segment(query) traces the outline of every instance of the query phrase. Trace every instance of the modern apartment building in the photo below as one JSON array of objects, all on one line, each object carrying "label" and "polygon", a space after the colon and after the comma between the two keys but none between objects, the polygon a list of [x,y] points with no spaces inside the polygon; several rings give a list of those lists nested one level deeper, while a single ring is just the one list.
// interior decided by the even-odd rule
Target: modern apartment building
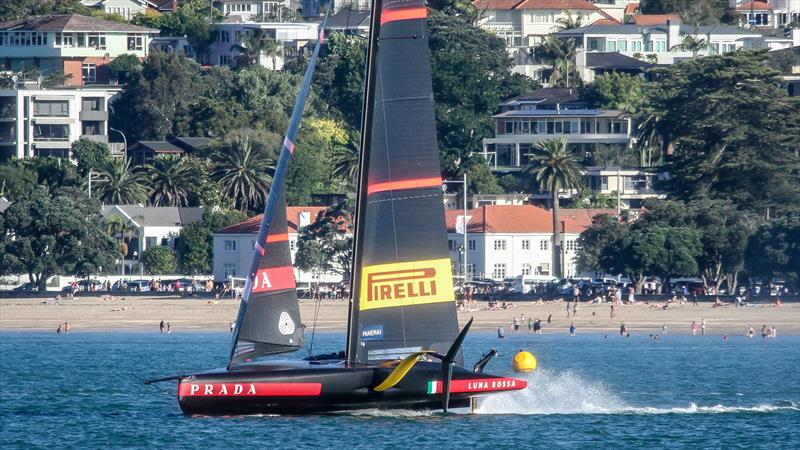
[{"label": "modern apartment building", "polygon": [[501,104],[499,113],[493,116],[495,120],[495,137],[483,139],[483,154],[492,169],[499,170],[517,170],[528,164],[532,148],[539,142],[561,137],[565,137],[568,143],[578,147],[583,152],[591,152],[597,144],[629,147],[631,139],[631,117],[622,111],[593,109],[579,99],[577,88],[548,88],[513,98]]},{"label": "modern apartment building", "polygon": [[210,46],[206,56],[209,64],[234,66],[238,64],[238,58],[245,53],[246,45],[243,40],[248,32],[260,33],[264,36],[277,41],[283,44],[282,53],[272,56],[261,54],[258,58],[258,64],[274,70],[281,70],[286,58],[295,55],[307,44],[318,39],[319,23],[258,23],[252,22],[246,23],[224,22],[213,26],[216,38],[214,43]]},{"label": "modern apartment building", "polygon": [[17,72],[33,69],[38,69],[46,75],[59,72],[71,77],[66,82],[70,85],[83,85],[109,82],[110,76],[106,65],[120,54],[132,54],[141,58],[147,55],[149,42],[160,31],[141,27],[74,14],[37,16],[0,23],[0,63],[3,70]]},{"label": "modern apartment building", "polygon": [[262,18],[272,13],[279,14],[280,5],[289,9],[292,3],[288,0],[273,0],[269,1],[257,0],[217,0],[212,3],[229,18],[243,22],[251,21],[260,17]]},{"label": "modern apartment building", "polygon": [[0,158],[5,159],[12,157],[21,158],[45,156],[69,157],[72,142],[82,138],[108,143],[108,119],[109,103],[123,88],[116,86],[86,85],[82,86],[45,89],[36,83],[18,83],[17,88],[0,90]]}]

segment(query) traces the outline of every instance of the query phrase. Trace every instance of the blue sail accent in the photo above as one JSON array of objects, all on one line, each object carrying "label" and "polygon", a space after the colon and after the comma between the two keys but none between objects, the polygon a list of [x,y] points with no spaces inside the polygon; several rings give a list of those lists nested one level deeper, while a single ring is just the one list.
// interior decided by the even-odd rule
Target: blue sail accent
[{"label": "blue sail accent", "polygon": [[[325,36],[325,29],[329,14],[328,10],[320,27],[319,35],[303,79],[275,170],[271,187],[265,208],[238,313],[231,346],[228,368],[247,358],[253,358],[266,354],[297,350],[302,342],[302,328],[299,322],[299,310],[295,293],[293,298],[294,306],[297,316],[295,321],[285,312],[262,307],[258,308],[259,314],[280,316],[278,317],[260,317],[248,318],[248,307],[259,270],[263,258],[269,258],[270,254],[264,250],[267,246],[267,239],[273,219],[286,221],[285,212],[276,213],[277,208],[285,208],[285,178],[294,148],[294,144],[300,125],[311,82],[315,69],[321,45]],[[245,324],[252,329],[252,322],[258,323],[270,318],[275,324],[274,336],[288,335],[289,337],[276,342],[255,341],[247,339],[240,343],[240,337]],[[272,330],[267,329],[257,334],[268,337]],[[284,329],[288,322],[290,326],[292,333],[286,333]],[[259,344],[270,349],[259,352]],[[285,223],[275,225],[285,227]]]}]

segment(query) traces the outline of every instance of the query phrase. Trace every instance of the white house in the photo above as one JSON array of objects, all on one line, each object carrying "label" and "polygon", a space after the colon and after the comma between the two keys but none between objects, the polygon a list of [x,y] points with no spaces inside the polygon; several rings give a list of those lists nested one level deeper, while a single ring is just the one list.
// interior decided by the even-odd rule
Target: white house
[{"label": "white house", "polygon": [[793,22],[800,24],[800,0],[775,0],[761,1],[739,0],[729,0],[729,11],[737,17],[741,26],[752,26],[760,28],[781,28],[785,27]]},{"label": "white house", "polygon": [[[216,232],[213,236],[213,272],[214,280],[219,282],[234,278],[245,278],[249,269],[254,250],[255,243],[263,215],[258,215],[240,223],[232,225]],[[287,208],[288,237],[292,259],[294,259],[299,232],[301,228],[310,224],[316,219],[319,213],[325,211],[328,207],[320,206],[296,206]],[[298,285],[312,283],[338,283],[344,280],[342,276],[334,273],[316,274],[308,273],[295,268],[295,277]]]},{"label": "white house", "polygon": [[[552,211],[530,205],[485,205],[468,211],[467,244],[467,270],[471,278],[490,278],[498,281],[521,275],[552,275]],[[564,276],[577,276],[576,260],[577,240],[580,233],[591,225],[591,218],[598,214],[615,214],[614,210],[562,210],[561,220],[564,232],[563,258]],[[456,233],[455,224],[463,212],[459,210],[446,210],[450,254],[455,274],[459,274],[459,268],[463,263],[463,234]]]},{"label": "white house", "polygon": [[259,0],[215,0],[214,5],[230,18],[236,19],[242,22],[247,22],[255,19],[262,18],[272,13],[278,14],[281,6],[287,8],[291,8],[291,2],[288,0],[273,0],[269,1]]},{"label": "white house", "polygon": [[37,16],[4,22],[0,22],[0,59],[4,70],[19,72],[38,67],[45,75],[60,71],[71,77],[66,83],[73,85],[108,83],[111,77],[106,65],[120,54],[131,54],[143,59],[148,53],[150,40],[160,32],[158,30],[73,14]]},{"label": "white house", "polygon": [[175,241],[184,226],[201,220],[206,209],[195,207],[153,207],[138,205],[104,205],[101,210],[102,217],[119,216],[135,229],[130,238],[126,238],[128,245],[128,252],[125,256],[125,273],[134,273],[142,271],[141,256],[146,250],[157,246],[166,246],[175,249]]},{"label": "white house", "polygon": [[117,14],[130,21],[136,14],[144,14],[149,9],[156,11],[158,10],[158,5],[150,0],[81,0],[81,4],[100,10],[108,14]]},{"label": "white house", "polygon": [[90,85],[44,89],[37,83],[17,83],[15,89],[0,89],[0,158],[14,157],[19,158],[46,156],[69,157],[72,142],[83,138],[108,143],[108,108],[112,98],[123,89],[118,86]]},{"label": "white house", "polygon": [[256,23],[252,22],[242,23],[224,22],[214,25],[215,40],[210,46],[208,52],[208,63],[215,65],[236,65],[238,56],[242,55],[246,46],[244,42],[247,32],[255,32],[283,44],[283,48],[280,54],[272,56],[262,53],[257,60],[259,64],[274,70],[282,70],[285,58],[296,54],[308,43],[317,39],[319,23]]}]

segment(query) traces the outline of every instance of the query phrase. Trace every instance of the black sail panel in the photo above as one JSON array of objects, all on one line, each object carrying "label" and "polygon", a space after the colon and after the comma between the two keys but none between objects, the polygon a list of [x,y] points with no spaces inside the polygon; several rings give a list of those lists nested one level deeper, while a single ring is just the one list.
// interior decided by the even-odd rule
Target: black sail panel
[{"label": "black sail panel", "polygon": [[356,242],[359,255],[354,302],[356,325],[351,327],[352,338],[357,341],[357,361],[366,362],[400,358],[414,351],[430,349],[445,353],[458,334],[458,327],[444,216],[441,175],[437,148],[426,18],[428,13],[422,0],[409,1],[386,1],[380,10],[381,22],[374,78],[375,88],[372,118],[367,170],[359,201],[363,203],[358,226],[363,227],[362,242]]},{"label": "black sail panel", "polygon": [[286,212],[285,192],[281,192],[264,245],[256,244],[255,250],[261,252],[258,268],[251,284],[247,312],[239,325],[239,334],[232,360],[234,364],[264,355],[291,351],[303,345],[303,336],[288,238],[288,230]]}]

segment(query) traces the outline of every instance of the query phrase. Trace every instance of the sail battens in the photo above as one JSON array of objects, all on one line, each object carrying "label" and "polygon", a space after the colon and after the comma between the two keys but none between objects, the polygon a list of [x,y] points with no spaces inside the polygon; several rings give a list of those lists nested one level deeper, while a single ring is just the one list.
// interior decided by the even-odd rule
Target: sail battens
[{"label": "sail battens", "polygon": [[441,177],[431,177],[429,178],[422,178],[384,182],[369,184],[367,190],[368,195],[380,192],[433,187],[440,187],[442,183]]},{"label": "sail battens", "polygon": [[423,19],[427,18],[427,8],[423,6],[408,7],[393,9],[391,9],[387,6],[382,13],[381,18],[381,24],[383,25],[390,22],[405,20]]}]

